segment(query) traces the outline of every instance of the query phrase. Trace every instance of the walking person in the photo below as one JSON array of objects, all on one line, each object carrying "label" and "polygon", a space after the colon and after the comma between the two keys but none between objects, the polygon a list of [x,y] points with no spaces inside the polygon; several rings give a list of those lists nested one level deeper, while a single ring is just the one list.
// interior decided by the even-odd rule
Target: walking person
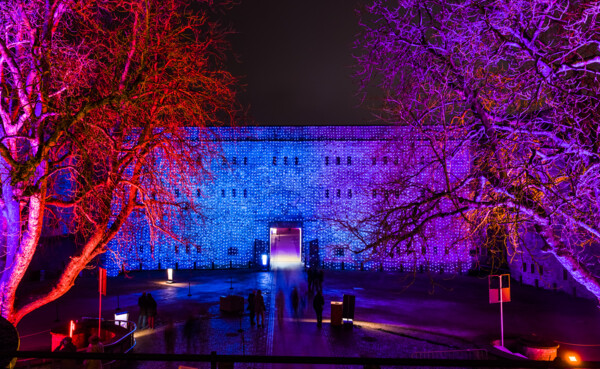
[{"label": "walking person", "polygon": [[[98,336],[94,335],[89,338],[89,345],[87,348],[86,352],[91,353],[104,353],[104,347],[100,341]],[[84,361],[84,369],[102,369],[102,364],[101,360],[97,359],[90,359]]]},{"label": "walking person", "polygon": [[283,318],[284,314],[285,306],[285,297],[283,292],[281,288],[277,291],[276,298],[276,307],[277,315],[278,327],[282,327]]},{"label": "walking person", "polygon": [[315,270],[314,266],[310,266],[307,272],[308,287],[310,292],[312,292],[315,286]]},{"label": "walking person", "polygon": [[315,311],[317,319],[317,325],[320,329],[322,326],[322,315],[324,307],[324,298],[321,291],[318,291],[313,299],[313,307]]},{"label": "walking person", "polygon": [[157,302],[155,301],[150,293],[148,293],[146,303],[147,307],[147,311],[148,323],[150,329],[154,329],[155,327],[155,320],[157,313]]},{"label": "walking person", "polygon": [[146,292],[143,292],[141,296],[138,299],[139,314],[138,319],[137,325],[140,330],[146,328],[147,322],[147,299]]},{"label": "walking person", "polygon": [[187,353],[190,354],[195,353],[197,347],[196,346],[195,331],[196,333],[197,318],[191,313],[184,325],[183,332],[183,336],[185,337],[187,345]]},{"label": "walking person", "polygon": [[295,285],[292,290],[290,298],[291,302],[292,310],[294,319],[298,319],[299,297],[298,289]]},{"label": "walking person", "polygon": [[251,326],[255,326],[255,296],[256,292],[254,289],[248,296],[248,303],[247,310],[249,311],[250,315],[250,322]]},{"label": "walking person", "polygon": [[175,349],[174,351],[176,336],[176,332],[173,320],[172,318],[169,318],[167,325],[165,328],[164,332],[164,336],[166,351],[167,354],[175,354]]},{"label": "walking person", "polygon": [[264,327],[264,326],[265,305],[261,290],[257,290],[255,298],[255,310],[257,327]]},{"label": "walking person", "polygon": [[317,289],[322,292],[324,277],[324,271],[321,269],[320,269],[317,274]]}]

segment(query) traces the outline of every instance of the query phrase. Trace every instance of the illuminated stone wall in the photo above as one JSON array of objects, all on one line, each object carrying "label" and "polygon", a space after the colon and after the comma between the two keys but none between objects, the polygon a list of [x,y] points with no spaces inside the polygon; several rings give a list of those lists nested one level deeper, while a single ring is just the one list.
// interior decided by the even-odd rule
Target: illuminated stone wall
[{"label": "illuminated stone wall", "polygon": [[[348,250],[358,244],[346,231],[335,226],[329,219],[366,211],[383,196],[380,188],[374,196],[373,191],[400,169],[401,162],[409,160],[424,160],[428,154],[418,137],[412,137],[405,128],[376,126],[270,127],[220,128],[215,131],[221,139],[224,160],[216,160],[211,164],[216,180],[199,188],[204,195],[200,200],[204,210],[205,220],[194,214],[188,214],[184,228],[175,231],[193,240],[198,246],[185,247],[164,236],[156,242],[154,250],[150,250],[148,228],[144,226],[137,228],[126,253],[121,250],[118,258],[107,255],[105,262],[110,275],[116,275],[123,266],[127,270],[176,268],[180,269],[245,267],[258,262],[257,250],[268,249],[270,226],[274,224],[298,225],[302,230],[302,258],[308,264],[309,242],[319,243],[319,267],[374,270],[386,270],[464,272],[471,267],[470,244],[456,241],[460,238],[461,227],[448,221],[439,221],[432,226],[430,242],[417,248],[413,254],[373,258],[366,254],[356,254]],[[459,174],[469,170],[469,158],[465,153],[452,163],[452,172]],[[436,173],[423,172],[421,180],[435,182]],[[400,201],[415,194],[395,193]],[[124,239],[117,237],[112,244],[116,253],[116,243],[123,243]]]},{"label": "illuminated stone wall", "polygon": [[522,242],[527,244],[527,247],[523,247],[516,250],[512,249],[508,249],[508,255],[509,267],[512,278],[521,283],[545,289],[564,292],[575,297],[584,297],[590,299],[595,299],[595,296],[591,293],[582,285],[573,279],[569,272],[559,263],[553,255],[542,252],[543,240],[535,232],[529,231],[524,231]]}]

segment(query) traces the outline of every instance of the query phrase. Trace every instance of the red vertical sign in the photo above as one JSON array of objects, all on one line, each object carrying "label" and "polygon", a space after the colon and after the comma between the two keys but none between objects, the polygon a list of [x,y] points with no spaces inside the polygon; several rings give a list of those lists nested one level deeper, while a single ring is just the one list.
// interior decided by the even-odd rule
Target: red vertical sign
[{"label": "red vertical sign", "polygon": [[99,267],[99,290],[100,294],[106,296],[106,281],[107,277],[106,270],[107,269]]}]

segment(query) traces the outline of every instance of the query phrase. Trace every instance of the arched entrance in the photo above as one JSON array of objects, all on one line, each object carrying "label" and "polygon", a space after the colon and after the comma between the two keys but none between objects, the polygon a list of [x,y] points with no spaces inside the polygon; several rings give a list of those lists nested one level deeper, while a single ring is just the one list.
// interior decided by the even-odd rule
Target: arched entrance
[{"label": "arched entrance", "polygon": [[301,251],[302,237],[302,230],[298,227],[280,227],[270,226],[270,264],[272,269],[301,267],[302,261]]}]

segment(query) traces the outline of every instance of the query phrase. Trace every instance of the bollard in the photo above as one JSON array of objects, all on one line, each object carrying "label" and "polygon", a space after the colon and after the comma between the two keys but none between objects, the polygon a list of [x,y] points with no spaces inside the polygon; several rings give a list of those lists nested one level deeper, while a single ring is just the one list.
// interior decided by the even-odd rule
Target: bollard
[{"label": "bollard", "polygon": [[362,261],[360,264],[360,270],[363,271],[364,271],[364,264]]},{"label": "bollard", "polygon": [[175,265],[175,269],[177,272],[178,268],[178,262],[176,262]]},{"label": "bollard", "polygon": [[344,265],[344,261],[342,261],[341,264],[341,270],[344,270],[345,269]]},{"label": "bollard", "polygon": [[232,261],[230,259],[230,269],[233,269]]},{"label": "bollard", "polygon": [[142,262],[140,262],[139,265],[139,271],[142,271],[143,270],[142,266]]},{"label": "bollard", "polygon": [[193,266],[193,270],[196,270],[197,268],[196,260],[195,262],[194,260]]},{"label": "bollard", "polygon": [[159,271],[163,269],[161,267],[161,263],[159,260],[158,265],[158,269]]},{"label": "bollard", "polygon": [[215,267],[215,264],[213,260],[212,264],[212,268],[214,271]]}]

